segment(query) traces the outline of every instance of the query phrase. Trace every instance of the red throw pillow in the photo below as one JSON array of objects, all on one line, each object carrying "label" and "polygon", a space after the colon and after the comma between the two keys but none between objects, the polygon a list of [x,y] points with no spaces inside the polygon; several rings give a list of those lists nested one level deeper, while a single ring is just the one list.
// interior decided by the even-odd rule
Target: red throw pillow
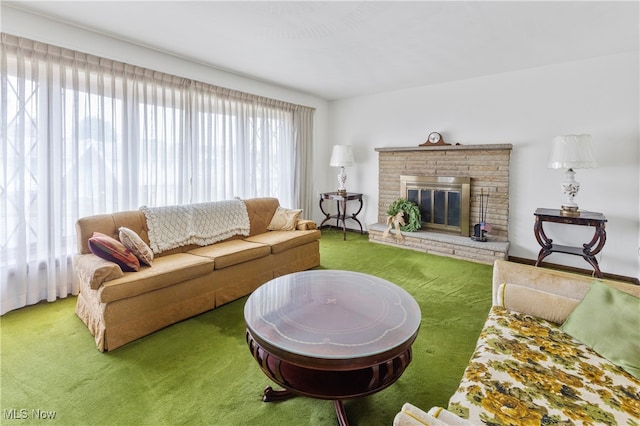
[{"label": "red throw pillow", "polygon": [[123,271],[128,272],[134,272],[139,270],[140,266],[140,262],[133,252],[125,247],[122,243],[115,239],[99,232],[94,232],[92,236],[88,241],[90,251],[97,256],[104,259],[118,264]]}]

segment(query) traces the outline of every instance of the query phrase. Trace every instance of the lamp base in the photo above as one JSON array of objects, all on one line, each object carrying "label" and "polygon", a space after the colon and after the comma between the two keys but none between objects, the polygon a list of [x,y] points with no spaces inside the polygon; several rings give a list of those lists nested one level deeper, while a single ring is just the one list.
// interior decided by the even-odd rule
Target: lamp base
[{"label": "lamp base", "polygon": [[575,172],[571,167],[565,173],[565,181],[561,183],[562,191],[566,198],[564,203],[561,206],[561,211],[560,209],[561,216],[574,217],[579,216],[578,206],[574,200],[580,188],[580,183],[574,180]]},{"label": "lamp base", "polygon": [[572,217],[576,217],[580,215],[580,213],[577,206],[567,206],[563,205],[561,206],[560,215],[563,216]]},{"label": "lamp base", "polygon": [[337,191],[336,191],[338,195],[345,196],[347,192],[345,187],[345,183],[347,178],[347,176],[344,172],[344,167],[341,167],[341,170],[337,177],[338,179],[338,187]]}]

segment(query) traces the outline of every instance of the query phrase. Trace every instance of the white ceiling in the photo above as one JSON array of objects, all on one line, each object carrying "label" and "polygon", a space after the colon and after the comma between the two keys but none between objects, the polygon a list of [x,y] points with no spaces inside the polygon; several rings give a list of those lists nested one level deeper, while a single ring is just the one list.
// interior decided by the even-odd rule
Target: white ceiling
[{"label": "white ceiling", "polygon": [[144,46],[237,74],[315,95],[330,100],[439,83],[625,52],[640,49],[640,9],[638,1],[615,2],[499,1],[369,1],[353,2],[331,1],[254,2],[244,1],[71,1],[11,1],[5,3]]}]

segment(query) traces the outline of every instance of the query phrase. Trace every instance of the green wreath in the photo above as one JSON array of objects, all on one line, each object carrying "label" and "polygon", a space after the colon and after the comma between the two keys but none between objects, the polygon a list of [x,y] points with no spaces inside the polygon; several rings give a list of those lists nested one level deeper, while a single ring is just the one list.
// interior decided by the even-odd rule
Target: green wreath
[{"label": "green wreath", "polygon": [[407,232],[415,232],[421,228],[421,215],[418,207],[416,204],[405,199],[400,198],[393,202],[389,207],[387,211],[387,215],[394,216],[402,210],[404,214],[405,225],[400,227],[401,230]]}]

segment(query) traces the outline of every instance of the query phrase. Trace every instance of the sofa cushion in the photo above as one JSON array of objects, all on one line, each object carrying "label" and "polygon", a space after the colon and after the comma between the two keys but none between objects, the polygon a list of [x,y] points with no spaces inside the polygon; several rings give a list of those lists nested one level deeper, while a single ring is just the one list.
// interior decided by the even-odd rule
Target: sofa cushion
[{"label": "sofa cushion", "polygon": [[638,415],[637,407],[640,385],[639,381],[563,331],[557,326],[545,320],[494,306],[491,310],[478,340],[476,348],[466,369],[457,391],[450,399],[448,409],[455,414],[476,424],[633,424]]},{"label": "sofa cushion", "polygon": [[546,292],[532,288],[518,285],[505,283],[499,287],[498,294],[497,306],[501,306],[511,310],[535,316],[557,324],[562,324],[581,301],[574,299]]},{"label": "sofa cushion", "polygon": [[97,256],[109,261],[116,263],[125,272],[133,272],[138,271],[140,264],[138,258],[134,255],[132,251],[127,248],[119,241],[102,233],[94,232],[88,243],[90,251]]},{"label": "sofa cushion", "polygon": [[270,245],[272,253],[279,253],[298,246],[320,239],[321,234],[319,230],[309,230],[307,231],[268,231],[264,233],[246,238],[245,241]]},{"label": "sofa cushion", "polygon": [[105,303],[141,294],[172,285],[210,273],[214,268],[214,261],[210,258],[183,253],[179,253],[156,258],[152,267],[142,266],[137,273],[127,273],[121,278],[106,282],[100,288],[100,302]]},{"label": "sofa cushion", "polygon": [[187,253],[199,256],[203,256],[214,260],[214,265],[215,269],[222,269],[237,264],[253,260],[261,257],[268,256],[271,252],[269,245],[239,240],[231,240],[191,250]]},{"label": "sofa cushion", "polygon": [[249,216],[250,224],[250,236],[258,235],[267,231],[267,228],[275,212],[279,205],[279,202],[277,198],[255,198],[251,199],[243,200],[247,209],[247,212]]},{"label": "sofa cushion", "polygon": [[640,299],[595,280],[592,284],[587,294],[562,326],[562,330],[588,346],[598,353],[640,380]]}]

